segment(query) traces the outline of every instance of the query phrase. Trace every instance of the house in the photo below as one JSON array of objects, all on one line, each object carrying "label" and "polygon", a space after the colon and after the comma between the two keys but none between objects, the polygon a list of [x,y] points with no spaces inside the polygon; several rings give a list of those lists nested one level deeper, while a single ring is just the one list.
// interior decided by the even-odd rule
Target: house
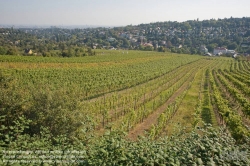
[{"label": "house", "polygon": [[227,53],[227,49],[223,47],[216,47],[218,48],[214,48],[213,54],[216,55],[220,53],[220,56],[222,54],[226,54]]},{"label": "house", "polygon": [[24,52],[24,54],[29,55],[31,55],[33,53],[31,49],[25,49]]}]

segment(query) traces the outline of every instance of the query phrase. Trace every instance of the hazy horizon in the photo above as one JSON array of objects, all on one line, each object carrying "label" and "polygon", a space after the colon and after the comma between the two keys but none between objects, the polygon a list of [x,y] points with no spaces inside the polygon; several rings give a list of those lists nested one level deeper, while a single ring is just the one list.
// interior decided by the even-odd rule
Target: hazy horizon
[{"label": "hazy horizon", "polygon": [[173,21],[184,22],[184,21],[197,19],[202,20],[230,18],[231,17],[236,18],[249,17],[250,15],[248,7],[250,4],[249,0],[228,1],[224,0],[218,1],[214,0],[208,1],[195,0],[189,1],[180,0],[172,1],[157,0],[153,1],[145,0],[135,0],[137,1],[129,0],[81,0],[63,0],[65,1],[55,0],[52,1],[46,0],[41,1],[27,0],[20,1],[16,0],[9,0],[11,1],[0,0],[0,25],[28,26],[83,26],[96,27],[101,26],[108,27],[132,25],[136,25],[145,23],[167,21]]}]

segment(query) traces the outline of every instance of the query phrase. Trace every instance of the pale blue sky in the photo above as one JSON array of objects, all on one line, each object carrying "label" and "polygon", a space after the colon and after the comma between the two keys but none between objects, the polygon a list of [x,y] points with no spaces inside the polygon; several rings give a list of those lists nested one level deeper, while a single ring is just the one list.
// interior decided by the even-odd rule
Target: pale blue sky
[{"label": "pale blue sky", "polygon": [[201,20],[215,18],[244,17],[250,17],[250,0],[170,0],[172,1],[166,0],[0,0],[0,24],[19,25],[66,25],[97,25],[114,26],[127,25],[131,24],[136,25],[142,23],[147,23],[161,21],[177,21],[181,22],[183,21],[197,19]]}]

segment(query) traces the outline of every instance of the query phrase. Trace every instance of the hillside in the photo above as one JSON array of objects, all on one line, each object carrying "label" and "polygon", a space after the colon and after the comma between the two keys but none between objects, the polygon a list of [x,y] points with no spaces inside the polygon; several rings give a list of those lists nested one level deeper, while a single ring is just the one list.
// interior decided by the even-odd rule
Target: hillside
[{"label": "hillside", "polygon": [[65,29],[54,27],[41,29],[27,28],[14,29],[2,28],[0,30],[0,54],[7,54],[12,55],[17,54],[24,55],[24,49],[31,49],[35,55],[52,56],[66,56],[66,57],[91,55],[95,54],[86,48],[88,47],[94,49],[94,48],[105,49],[126,49],[168,51],[176,53],[195,54],[205,54],[200,48],[204,44],[210,53],[217,47],[225,47],[232,50],[235,50],[240,53],[250,53],[250,17],[245,17],[243,18],[229,18],[214,20],[216,19],[205,20],[201,21],[197,20],[192,20],[184,22],[172,22],[168,21],[136,25],[129,25],[124,27],[104,28],[69,29]]}]

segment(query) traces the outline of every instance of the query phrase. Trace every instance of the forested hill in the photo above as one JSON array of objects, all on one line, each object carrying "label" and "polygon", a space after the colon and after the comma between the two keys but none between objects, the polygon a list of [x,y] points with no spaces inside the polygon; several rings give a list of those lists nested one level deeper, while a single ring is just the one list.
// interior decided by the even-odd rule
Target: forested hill
[{"label": "forested hill", "polygon": [[69,29],[64,29],[53,26],[50,28],[25,28],[21,29],[11,28],[0,28],[0,54],[23,54],[25,49],[32,49],[33,53],[37,53],[37,55],[50,56],[77,56],[94,55],[94,52],[86,48],[113,49],[127,49],[169,51],[178,53],[197,54],[201,54],[199,47],[204,44],[207,47],[209,52],[212,52],[215,47],[224,47],[241,52],[246,52],[250,53],[250,17],[236,18],[232,18],[203,20],[204,21],[193,20],[182,22],[170,22],[172,21],[150,23],[137,25],[130,25],[123,27],[105,28]]}]

